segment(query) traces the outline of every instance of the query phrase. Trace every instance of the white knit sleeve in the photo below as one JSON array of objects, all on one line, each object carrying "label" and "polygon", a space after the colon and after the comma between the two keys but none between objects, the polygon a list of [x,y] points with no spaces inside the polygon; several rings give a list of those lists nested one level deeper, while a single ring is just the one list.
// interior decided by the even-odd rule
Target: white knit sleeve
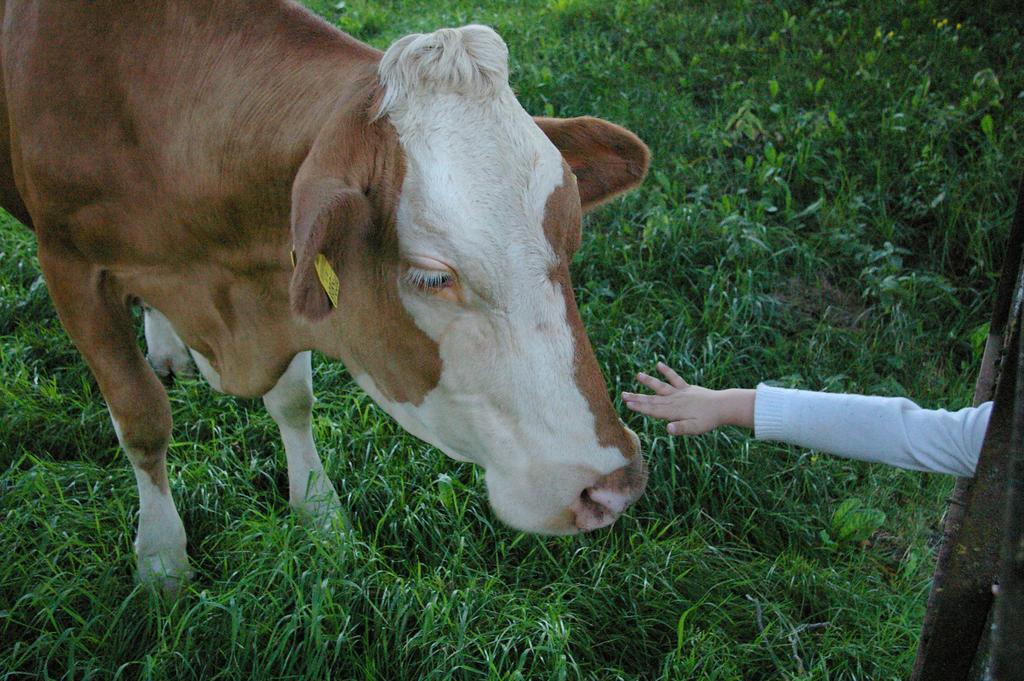
[{"label": "white knit sleeve", "polygon": [[884,463],[913,470],[946,473],[969,477],[974,473],[991,412],[991,403],[954,412],[922,409],[908,399],[825,393],[777,388],[760,384],[756,392],[754,421],[756,439],[780,441],[857,460]]}]

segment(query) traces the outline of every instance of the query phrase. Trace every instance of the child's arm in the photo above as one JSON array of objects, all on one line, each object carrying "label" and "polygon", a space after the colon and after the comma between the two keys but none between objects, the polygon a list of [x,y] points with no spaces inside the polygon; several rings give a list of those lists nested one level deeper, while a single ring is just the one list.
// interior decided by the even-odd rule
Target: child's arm
[{"label": "child's arm", "polygon": [[776,388],[762,384],[755,390],[710,390],[688,384],[667,366],[659,363],[658,369],[669,383],[641,374],[637,379],[653,391],[654,395],[623,394],[624,401],[631,410],[668,420],[670,434],[701,434],[721,425],[753,426],[756,439],[779,441],[854,459],[887,464],[914,470],[948,473],[961,476],[973,475],[989,419],[992,403],[955,412],[922,409],[911,401],[901,398],[836,394]]},{"label": "child's arm", "polygon": [[903,398],[826,393],[770,387],[762,384],[758,386],[756,395],[755,436],[759,439],[780,441],[853,459],[887,464],[911,470],[945,473],[968,477],[974,473],[989,420],[992,402],[954,412],[923,409],[910,400]]}]

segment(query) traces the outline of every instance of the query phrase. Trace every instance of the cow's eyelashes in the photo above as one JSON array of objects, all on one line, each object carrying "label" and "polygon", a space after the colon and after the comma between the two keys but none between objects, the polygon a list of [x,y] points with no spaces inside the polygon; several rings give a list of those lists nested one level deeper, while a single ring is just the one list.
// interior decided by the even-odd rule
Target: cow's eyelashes
[{"label": "cow's eyelashes", "polygon": [[449,271],[431,270],[426,270],[410,267],[406,272],[404,276],[405,282],[414,288],[425,291],[440,291],[454,286],[455,282],[455,277],[453,273]]}]

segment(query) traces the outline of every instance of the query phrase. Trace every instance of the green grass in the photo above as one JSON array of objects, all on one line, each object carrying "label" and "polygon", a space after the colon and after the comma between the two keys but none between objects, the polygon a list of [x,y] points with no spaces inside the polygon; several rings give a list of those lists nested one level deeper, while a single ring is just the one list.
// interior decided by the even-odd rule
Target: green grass
[{"label": "green grass", "polygon": [[[170,390],[175,422],[170,478],[189,536],[196,579],[177,601],[134,586],[132,543],[137,510],[135,486],[94,382],[58,323],[38,272],[33,235],[7,217],[0,222],[0,620],[0,671],[4,679],[455,678],[550,679],[904,679],[910,671],[950,479],[849,462],[779,445],[756,443],[733,429],[694,439],[667,439],[662,425],[627,416],[645,443],[651,467],[650,491],[611,531],[563,539],[529,537],[500,526],[488,509],[480,474],[404,434],[356,388],[340,364],[316,361],[315,431],[322,456],[354,522],[352,537],[321,537],[288,513],[285,465],[276,427],[258,403],[218,396],[200,382],[181,382]],[[613,392],[632,386],[631,375],[663,357],[694,381],[716,388],[769,380],[806,388],[907,395],[930,407],[968,404],[1024,148],[1022,18],[985,3],[962,3],[952,15],[934,0],[681,3],[671,0],[597,0],[410,2],[312,2],[332,22],[379,47],[408,32],[477,21],[495,26],[510,45],[513,87],[532,113],[602,116],[634,129],[654,150],[653,169],[642,189],[591,216],[572,271],[584,319]],[[866,541],[833,541],[832,512],[853,497],[886,517]]]}]

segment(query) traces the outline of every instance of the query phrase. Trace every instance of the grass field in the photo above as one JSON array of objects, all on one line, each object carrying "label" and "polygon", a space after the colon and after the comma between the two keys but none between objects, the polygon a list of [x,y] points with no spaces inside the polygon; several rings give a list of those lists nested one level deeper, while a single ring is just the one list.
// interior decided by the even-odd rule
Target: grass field
[{"label": "grass field", "polygon": [[[953,480],[844,461],[779,445],[755,443],[735,429],[687,440],[666,438],[662,425],[620,412],[643,439],[652,471],[649,492],[611,530],[573,538],[536,538],[501,527],[489,511],[479,472],[406,435],[355,387],[342,365],[315,359],[315,430],[322,456],[354,523],[351,537],[323,537],[289,515],[284,459],[276,427],[259,403],[214,395],[203,382],[180,382],[169,391],[176,425],[169,460],[172,487],[186,526],[196,579],[178,600],[160,597],[133,584],[136,487],[92,378],[59,325],[39,274],[33,235],[5,215],[0,221],[0,671],[2,679],[346,679],[905,679],[913,659],[943,510]],[[911,396],[927,407],[968,405],[1024,149],[1024,18],[984,3],[894,2],[729,0],[713,6],[669,0],[380,1],[312,2],[328,20],[382,49],[401,34],[472,22],[492,24],[510,45],[513,85],[528,111],[553,115],[598,115],[630,127],[650,144],[655,160],[643,188],[589,217],[573,274],[581,311],[612,391],[635,387],[630,376],[664,358],[694,381],[716,388],[769,380],[786,386]],[[851,504],[860,510],[852,528],[832,516]]]}]

